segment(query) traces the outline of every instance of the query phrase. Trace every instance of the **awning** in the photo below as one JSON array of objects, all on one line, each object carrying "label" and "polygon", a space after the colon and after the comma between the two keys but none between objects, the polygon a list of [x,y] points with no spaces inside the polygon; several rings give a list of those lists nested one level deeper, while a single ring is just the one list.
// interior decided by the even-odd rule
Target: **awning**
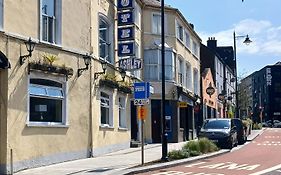
[{"label": "awning", "polygon": [[0,69],[7,69],[11,67],[10,64],[10,63],[7,57],[0,51]]}]

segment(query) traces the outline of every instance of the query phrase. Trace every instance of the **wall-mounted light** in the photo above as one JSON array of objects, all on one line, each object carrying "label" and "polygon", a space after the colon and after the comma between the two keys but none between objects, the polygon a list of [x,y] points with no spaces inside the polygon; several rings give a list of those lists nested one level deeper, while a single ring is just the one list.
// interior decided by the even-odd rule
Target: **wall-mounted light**
[{"label": "wall-mounted light", "polygon": [[120,69],[120,74],[123,82],[125,80],[126,72],[124,69]]},{"label": "wall-mounted light", "polygon": [[107,63],[105,63],[107,62],[103,60],[102,59],[101,64],[103,71],[101,72],[96,72],[94,75],[94,79],[97,79],[99,75],[105,74],[106,70]]},{"label": "wall-mounted light", "polygon": [[86,67],[84,68],[79,68],[78,71],[78,76],[79,78],[82,74],[82,72],[89,69],[89,65],[91,61],[91,56],[87,55],[85,56],[83,56],[84,62]]},{"label": "wall-mounted light", "polygon": [[30,37],[27,42],[26,40],[25,43],[24,41],[27,51],[28,51],[28,55],[20,55],[20,58],[19,62],[20,60],[20,65],[23,65],[25,60],[27,60],[25,59],[32,56],[32,52],[33,52],[35,46],[35,42],[32,41]]}]

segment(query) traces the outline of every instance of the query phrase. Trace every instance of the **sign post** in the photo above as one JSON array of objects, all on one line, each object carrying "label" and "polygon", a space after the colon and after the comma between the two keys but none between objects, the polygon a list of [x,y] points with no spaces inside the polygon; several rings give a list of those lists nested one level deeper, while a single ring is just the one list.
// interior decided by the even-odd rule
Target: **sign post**
[{"label": "sign post", "polygon": [[141,106],[143,105],[139,106],[138,107],[138,118],[140,119],[141,123],[141,164],[144,165],[144,121],[146,117],[146,110],[145,106]]}]

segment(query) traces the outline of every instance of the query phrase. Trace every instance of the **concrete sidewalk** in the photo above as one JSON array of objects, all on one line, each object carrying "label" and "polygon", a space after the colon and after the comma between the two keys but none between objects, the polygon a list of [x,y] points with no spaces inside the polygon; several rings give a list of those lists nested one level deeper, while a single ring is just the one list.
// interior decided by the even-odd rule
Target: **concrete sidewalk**
[{"label": "concrete sidewalk", "polygon": [[[21,171],[13,174],[18,175],[74,175],[91,175],[95,174],[104,175],[116,175],[132,173],[132,171],[141,171],[147,167],[142,167],[131,169],[141,164],[141,148],[130,148],[128,149],[119,151],[101,156],[92,158],[83,159],[56,164],[43,167],[35,168]],[[150,144],[145,146],[145,163],[161,159],[162,149],[161,144]],[[171,165],[185,163],[189,161],[193,161],[208,156],[213,156],[227,152],[230,150],[222,150],[215,153],[210,154],[186,159],[177,161],[173,161],[162,164],[153,165],[152,169],[163,166],[167,167],[168,166],[173,166]],[[185,142],[178,143],[169,143],[168,146],[169,151],[173,150],[177,150],[181,149]],[[250,136],[248,136],[248,140],[250,141],[257,137],[264,130],[253,130]],[[152,168],[151,167],[146,168]]]}]

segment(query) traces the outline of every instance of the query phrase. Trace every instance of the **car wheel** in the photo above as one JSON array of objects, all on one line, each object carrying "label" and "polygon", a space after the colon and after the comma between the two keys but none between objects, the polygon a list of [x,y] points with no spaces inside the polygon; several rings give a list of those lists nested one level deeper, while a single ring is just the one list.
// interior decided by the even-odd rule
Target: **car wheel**
[{"label": "car wheel", "polygon": [[233,139],[231,137],[230,140],[228,144],[227,143],[227,148],[230,149],[232,149],[234,144],[233,141]]}]

